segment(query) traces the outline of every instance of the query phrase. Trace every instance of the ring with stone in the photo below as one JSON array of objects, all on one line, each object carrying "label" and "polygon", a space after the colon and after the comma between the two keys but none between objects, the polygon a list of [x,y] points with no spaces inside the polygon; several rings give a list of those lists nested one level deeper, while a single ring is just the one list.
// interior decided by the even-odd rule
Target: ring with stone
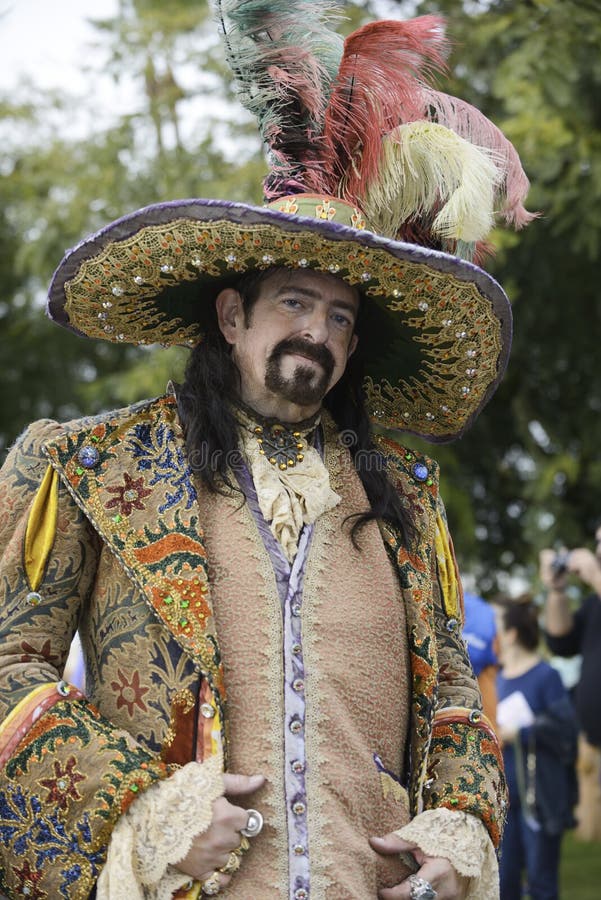
[{"label": "ring with stone", "polygon": [[237,871],[240,867],[241,863],[241,858],[235,851],[231,851],[228,856],[228,860],[226,864],[217,871],[227,875],[231,874]]},{"label": "ring with stone", "polygon": [[408,880],[411,886],[410,896],[410,900],[435,900],[437,893],[428,881],[416,875],[411,875]]},{"label": "ring with stone", "polygon": [[256,810],[248,808],[247,813],[248,816],[246,826],[240,830],[241,835],[248,838],[256,837],[261,831],[263,827],[264,821],[262,814]]},{"label": "ring with stone", "polygon": [[210,877],[201,882],[201,889],[203,894],[207,896],[215,896],[221,891],[221,885],[218,872],[216,870]]}]

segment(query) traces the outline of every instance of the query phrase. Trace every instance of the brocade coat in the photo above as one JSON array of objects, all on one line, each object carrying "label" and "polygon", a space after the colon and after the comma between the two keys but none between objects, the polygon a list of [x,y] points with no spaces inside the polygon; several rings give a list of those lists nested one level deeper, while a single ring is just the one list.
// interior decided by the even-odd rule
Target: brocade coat
[{"label": "brocade coat", "polygon": [[[0,476],[0,812],[1,890],[10,897],[88,898],[103,865],[113,826],[140,792],[171,773],[173,766],[221,752],[227,765],[227,702],[219,644],[211,602],[212,573],[208,563],[197,491],[187,459],[174,397],[167,396],[116,412],[61,425],[47,420],[33,424],[13,447]],[[442,806],[471,813],[481,818],[497,846],[502,828],[505,787],[497,741],[480,708],[480,697],[461,636],[462,613],[459,582],[438,489],[438,468],[433,462],[382,438],[379,445],[392,479],[416,523],[419,537],[415,551],[408,554],[395,531],[381,523],[382,538],[398,576],[404,602],[411,674],[410,731],[405,784],[411,813]],[[75,630],[79,630],[86,661],[86,696],[60,679]],[[351,465],[347,449],[337,442],[331,450],[340,465]],[[132,636],[138,654],[132,667]]]}]

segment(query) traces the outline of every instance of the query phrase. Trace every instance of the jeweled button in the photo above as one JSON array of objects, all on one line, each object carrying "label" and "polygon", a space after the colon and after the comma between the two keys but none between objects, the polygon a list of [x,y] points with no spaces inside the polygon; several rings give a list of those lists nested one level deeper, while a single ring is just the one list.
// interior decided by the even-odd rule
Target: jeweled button
[{"label": "jeweled button", "polygon": [[78,452],[77,457],[80,464],[87,469],[94,467],[99,463],[100,455],[96,447],[89,445],[84,445]]},{"label": "jeweled button", "polygon": [[294,896],[294,900],[308,900],[309,895],[307,890],[303,888],[299,888],[295,890]]},{"label": "jeweled button", "polygon": [[302,692],[304,689],[304,681],[301,679],[295,679],[292,684],[293,690],[298,693]]},{"label": "jeweled button", "polygon": [[302,731],[303,727],[302,723],[299,719],[295,719],[291,721],[289,728],[292,733],[296,735]]},{"label": "jeweled button", "polygon": [[215,710],[213,706],[209,703],[206,702],[200,705],[200,712],[203,717],[209,719],[213,718],[215,715]]},{"label": "jeweled button", "polygon": [[305,767],[302,761],[298,760],[293,760],[291,763],[291,767],[292,771],[296,774],[301,774],[305,771]]},{"label": "jeweled button", "polygon": [[298,655],[302,652],[302,645],[299,643],[294,643],[291,648],[293,654]]},{"label": "jeweled button", "polygon": [[301,856],[305,854],[305,848],[303,845],[297,844],[293,846],[293,851],[296,856]]},{"label": "jeweled button", "polygon": [[296,617],[300,616],[301,612],[301,606],[298,604],[293,604],[291,608],[292,615]]},{"label": "jeweled button", "polygon": [[306,811],[306,806],[302,801],[298,801],[293,804],[292,809],[293,813],[298,816],[303,815]]},{"label": "jeweled button", "polygon": [[415,478],[419,481],[424,481],[428,478],[429,472],[427,466],[423,463],[417,462],[412,467],[412,472]]}]

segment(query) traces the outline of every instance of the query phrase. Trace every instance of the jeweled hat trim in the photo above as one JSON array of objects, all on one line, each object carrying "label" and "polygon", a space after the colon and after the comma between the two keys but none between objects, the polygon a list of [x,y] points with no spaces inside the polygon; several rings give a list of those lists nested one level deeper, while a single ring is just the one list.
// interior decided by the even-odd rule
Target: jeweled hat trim
[{"label": "jeweled hat trim", "polygon": [[464,260],[420,246],[392,241],[356,227],[338,224],[336,200],[316,197],[315,202],[327,215],[307,215],[223,201],[191,200],[149,206],[115,222],[70,250],[55,273],[49,293],[48,314],[61,325],[89,337],[142,344],[196,344],[202,337],[203,314],[223,285],[234,284],[243,272],[279,266],[329,272],[358,287],[371,304],[366,320],[370,336],[363,343],[368,401],[374,419],[384,426],[409,431],[441,443],[459,437],[491,396],[504,372],[511,339],[511,309],[502,288],[487,273]]}]

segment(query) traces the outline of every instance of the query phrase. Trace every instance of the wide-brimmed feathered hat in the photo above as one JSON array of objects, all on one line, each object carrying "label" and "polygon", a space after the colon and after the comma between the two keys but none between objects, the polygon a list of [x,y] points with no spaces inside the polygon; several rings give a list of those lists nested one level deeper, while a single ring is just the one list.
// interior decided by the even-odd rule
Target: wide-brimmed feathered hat
[{"label": "wide-brimmed feathered hat", "polygon": [[201,339],[210,304],[224,286],[234,285],[243,273],[276,267],[332,273],[357,286],[365,299],[361,340],[368,405],[375,422],[437,441],[451,440],[464,432],[494,392],[506,365],[511,339],[511,307],[500,285],[475,263],[486,251],[485,240],[498,216],[519,228],[532,218],[522,204],[529,185],[515,150],[498,129],[474,107],[431,88],[431,74],[444,69],[447,49],[442,20],[430,15],[405,22],[383,21],[364,26],[343,41],[332,27],[331,5],[320,0],[267,2],[263,0],[228,0],[217,5],[228,58],[245,105],[255,113],[269,152],[270,171],[264,182],[265,207],[202,198],[154,204],[117,220],[68,252],[52,278],[47,309],[51,319],[79,334],[119,342],[196,345]]}]

